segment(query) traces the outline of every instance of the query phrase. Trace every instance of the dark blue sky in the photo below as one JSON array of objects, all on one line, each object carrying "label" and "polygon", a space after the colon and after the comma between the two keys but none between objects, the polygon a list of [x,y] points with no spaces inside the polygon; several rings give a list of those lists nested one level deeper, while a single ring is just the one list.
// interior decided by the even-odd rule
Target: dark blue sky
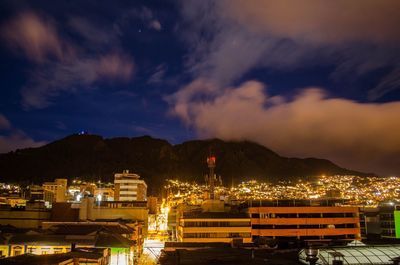
[{"label": "dark blue sky", "polygon": [[22,147],[37,146],[83,130],[106,137],[151,135],[175,143],[198,138],[217,137],[228,140],[253,140],[287,156],[327,158],[346,167],[383,174],[400,174],[400,141],[398,136],[400,115],[400,6],[398,1],[334,1],[323,6],[313,1],[178,1],[51,1],[9,1],[0,2],[0,24],[1,34],[0,57],[1,92],[0,103],[0,152],[8,152]]}]

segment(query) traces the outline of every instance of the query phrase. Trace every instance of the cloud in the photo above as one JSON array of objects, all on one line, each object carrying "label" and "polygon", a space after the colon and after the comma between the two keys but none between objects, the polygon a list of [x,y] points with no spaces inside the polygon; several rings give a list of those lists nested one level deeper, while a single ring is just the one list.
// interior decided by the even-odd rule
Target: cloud
[{"label": "cloud", "polygon": [[400,39],[398,32],[398,26],[400,23],[400,18],[397,13],[400,8],[400,3],[395,0],[385,0],[381,1],[367,0],[362,0],[350,1],[342,0],[326,3],[322,3],[317,0],[299,1],[294,2],[289,0],[275,1],[256,1],[237,0],[229,1],[222,1],[226,16],[232,18],[257,30],[283,38],[288,38],[310,42],[325,43],[329,44],[358,41],[362,41],[382,43],[392,42],[399,43]]},{"label": "cloud", "polygon": [[135,66],[132,58],[121,49],[119,43],[116,32],[110,26],[101,27],[92,23],[86,19],[78,17],[71,18],[68,25],[73,34],[77,34],[83,38],[83,45],[79,45],[70,39],[61,38],[53,21],[48,18],[43,18],[33,12],[21,14],[12,19],[3,26],[2,35],[12,47],[16,47],[24,52],[29,59],[36,63],[29,73],[28,81],[21,90],[22,104],[26,109],[33,108],[44,108],[50,105],[53,99],[63,92],[76,93],[80,89],[91,88],[100,81],[110,81],[127,82],[132,78]]},{"label": "cloud", "polygon": [[159,20],[155,18],[155,17],[154,13],[150,9],[146,7],[142,7],[141,11],[137,12],[136,10],[132,13],[136,13],[137,18],[138,17],[146,24],[148,28],[158,31],[162,30],[162,26]]},{"label": "cloud", "polygon": [[9,129],[11,126],[10,122],[8,121],[6,117],[0,114],[0,130],[2,130]]},{"label": "cloud", "polygon": [[20,131],[16,131],[6,136],[2,135],[0,135],[0,153],[5,153],[19,149],[25,148],[38,147],[46,144],[46,142],[42,141],[36,142],[38,141],[35,141],[24,133]]},{"label": "cloud", "polygon": [[113,53],[112,54],[108,54],[99,58],[99,64],[97,68],[97,73],[101,76],[112,79],[117,79],[127,81],[131,79],[134,70],[134,66],[132,60],[129,56]]},{"label": "cloud", "polygon": [[[186,64],[188,71],[196,78],[205,78],[210,79],[222,86],[229,85],[239,80],[252,69],[263,68],[284,71],[319,65],[335,65],[336,69],[332,74],[332,78],[348,78],[367,74],[377,69],[398,67],[400,62],[398,25],[400,24],[400,17],[396,12],[400,7],[400,1],[336,1],[322,4],[317,1],[256,1],[229,0],[225,1],[182,1],[181,10],[183,21],[179,32],[181,37],[189,47]],[[377,86],[385,86],[384,82]],[[387,91],[385,87],[379,91]]]},{"label": "cloud", "polygon": [[159,84],[163,82],[166,72],[168,68],[165,63],[158,65],[154,71],[151,75],[147,82],[149,84]]},{"label": "cloud", "polygon": [[149,23],[149,27],[157,31],[163,30],[162,29],[161,23],[157,20],[153,20]]},{"label": "cloud", "polygon": [[381,98],[382,96],[399,88],[400,88],[400,67],[398,67],[391,72],[383,78],[382,79],[378,85],[373,89],[368,92],[368,96],[370,100],[373,100]]},{"label": "cloud", "polygon": [[63,57],[63,45],[54,26],[50,21],[40,17],[33,13],[28,12],[21,14],[2,26],[1,31],[2,36],[11,48],[17,51],[22,51],[31,60],[37,62],[42,62],[46,60],[46,58],[50,56],[55,57],[61,60]]},{"label": "cloud", "polygon": [[28,136],[22,131],[13,127],[6,117],[0,113],[0,130],[5,133],[0,134],[0,153],[4,153],[16,150],[17,149],[32,147],[38,147],[47,143],[43,141],[36,141]]},{"label": "cloud", "polygon": [[74,32],[78,33],[85,41],[89,42],[88,46],[89,45],[93,45],[96,47],[109,44],[118,42],[117,35],[111,28],[107,25],[99,25],[95,24],[87,19],[83,17],[74,16],[69,19],[68,24]]},{"label": "cloud", "polygon": [[20,91],[23,99],[23,106],[26,108],[44,108],[51,104],[53,98],[64,92],[74,93],[83,87],[87,89],[93,86],[96,82],[104,80],[110,80],[129,81],[133,75],[134,65],[129,57],[125,55],[117,53],[111,53],[103,56],[95,57],[82,57],[66,62],[58,62],[50,63],[32,72],[30,82]]},{"label": "cloud", "polygon": [[119,29],[120,29],[127,26],[129,23],[129,21],[136,20],[140,20],[143,24],[143,25],[149,29],[152,29],[157,31],[161,31],[162,29],[162,25],[160,21],[156,18],[156,16],[152,10],[144,6],[142,6],[144,7],[131,9],[127,11],[122,15],[120,19],[113,25]]},{"label": "cloud", "polygon": [[400,111],[400,102],[373,104],[360,103],[342,98],[329,98],[321,88],[308,88],[303,90],[292,100],[280,96],[270,97],[265,93],[264,85],[256,81],[249,81],[236,88],[229,88],[219,89],[203,80],[197,80],[168,98],[171,108],[171,114],[178,116],[189,126],[194,128],[201,137],[217,137],[228,140],[241,140],[245,139],[255,141],[268,147],[283,155],[306,157],[310,156],[330,159],[342,166],[363,171],[384,174],[400,174],[400,139],[397,134],[400,129],[400,121],[397,116]]}]

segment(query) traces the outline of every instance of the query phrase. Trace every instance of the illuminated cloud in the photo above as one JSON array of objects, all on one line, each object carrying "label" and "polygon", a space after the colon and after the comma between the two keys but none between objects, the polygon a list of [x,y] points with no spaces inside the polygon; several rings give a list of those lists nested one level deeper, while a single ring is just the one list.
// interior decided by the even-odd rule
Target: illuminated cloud
[{"label": "illuminated cloud", "polygon": [[24,132],[13,127],[6,117],[0,113],[0,153],[4,153],[12,151],[21,148],[33,147],[37,147],[46,144],[46,142],[40,141],[36,141],[29,137]]},{"label": "illuminated cloud", "polygon": [[227,0],[222,4],[224,7],[224,14],[255,30],[281,37],[312,42],[326,43],[330,44],[347,42],[360,41],[383,43],[391,42],[400,43],[400,37],[398,30],[400,19],[398,12],[400,8],[400,2],[396,0],[384,0],[380,1],[370,0],[361,0],[351,1],[341,0],[322,3],[318,0],[298,1],[283,0],[267,1]]},{"label": "illuminated cloud", "polygon": [[31,74],[30,82],[20,91],[23,99],[23,106],[26,108],[44,108],[51,104],[53,98],[64,92],[74,93],[80,89],[91,87],[97,82],[103,80],[108,80],[129,81],[133,75],[134,65],[128,56],[124,56],[116,53],[111,53],[106,55],[94,58],[90,57],[86,58],[84,57],[73,60],[69,62],[56,62],[40,68]]},{"label": "illuminated cloud", "polygon": [[59,59],[63,59],[63,46],[55,28],[51,22],[38,16],[33,13],[23,13],[2,26],[1,31],[1,35],[12,49],[17,51],[21,51],[31,60],[37,62],[42,62],[50,56],[55,57]]},{"label": "illuminated cloud", "polygon": [[160,31],[162,28],[161,23],[157,20],[153,20],[149,23],[149,27],[156,30],[156,31]]},{"label": "illuminated cloud", "polygon": [[332,75],[333,80],[340,78],[353,78],[368,74],[372,71],[385,68],[389,69],[387,74],[376,87],[369,87],[370,94],[364,97],[374,100],[398,88],[392,86],[400,81],[400,55],[398,51],[400,40],[398,29],[400,18],[397,11],[400,7],[400,2],[395,0],[374,1],[370,0],[345,1],[341,0],[322,4],[317,0],[303,1],[247,1],[243,0],[209,1],[182,1],[181,10],[184,26],[181,36],[190,48],[186,65],[195,78],[207,78],[223,86],[229,85],[239,80],[252,69],[263,68],[284,71],[321,65],[337,66]]},{"label": "illuminated cloud", "polygon": [[326,158],[348,168],[383,174],[400,174],[400,139],[398,135],[400,128],[400,120],[397,115],[400,111],[400,102],[373,104],[360,103],[342,98],[329,98],[321,88],[306,88],[292,100],[277,96],[270,97],[265,93],[264,84],[254,81],[247,82],[236,88],[217,89],[201,80],[197,80],[172,96],[168,99],[172,106],[171,112],[182,119],[187,125],[193,127],[201,137],[217,137],[228,140],[252,140],[264,145],[281,154],[289,156]]},{"label": "illuminated cloud", "polygon": [[97,71],[99,75],[107,78],[114,79],[124,80],[126,81],[131,79],[134,70],[134,66],[131,59],[128,57],[119,54],[113,53],[112,54],[108,54],[100,58]]},{"label": "illuminated cloud", "polygon": [[28,58],[36,63],[35,67],[30,73],[27,84],[21,90],[22,104],[26,109],[33,108],[44,108],[51,104],[53,99],[63,92],[74,93],[83,88],[89,88],[97,82],[105,80],[110,81],[128,81],[132,78],[134,70],[134,63],[130,56],[121,51],[115,52],[119,46],[116,35],[111,28],[102,31],[85,19],[77,17],[71,18],[69,22],[70,30],[82,36],[85,43],[91,45],[80,46],[70,40],[61,39],[54,24],[50,19],[45,19],[33,13],[24,13],[12,19],[2,27],[2,35],[12,48],[18,48],[24,52]]}]

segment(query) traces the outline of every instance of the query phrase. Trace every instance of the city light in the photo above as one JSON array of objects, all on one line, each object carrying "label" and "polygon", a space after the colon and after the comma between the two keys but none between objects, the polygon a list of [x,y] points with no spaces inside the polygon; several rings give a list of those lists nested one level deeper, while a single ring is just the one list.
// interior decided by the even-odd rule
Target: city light
[{"label": "city light", "polygon": [[[355,205],[375,206],[382,202],[391,201],[392,205],[396,202],[400,201],[400,177],[394,177],[387,178],[381,177],[341,176],[342,175],[328,176],[323,175],[311,181],[281,181],[276,184],[265,182],[251,181],[243,182],[230,188],[219,186],[215,188],[215,193],[221,200],[236,200],[240,201],[255,200],[299,199],[313,199],[330,198],[345,199],[348,204]],[[207,186],[176,180],[168,180],[165,186],[168,196],[168,206],[175,205],[184,202],[190,204],[199,204],[204,198],[204,194],[207,190]]]}]

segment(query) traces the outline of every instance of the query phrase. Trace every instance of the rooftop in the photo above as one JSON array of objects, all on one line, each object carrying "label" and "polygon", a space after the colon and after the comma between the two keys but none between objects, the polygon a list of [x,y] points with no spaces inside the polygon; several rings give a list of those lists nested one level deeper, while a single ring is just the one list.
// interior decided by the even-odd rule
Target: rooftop
[{"label": "rooftop", "polygon": [[[332,264],[332,259],[339,259],[344,261],[344,264],[348,264],[350,265],[355,264],[360,264],[365,265],[372,264],[376,265],[383,264],[393,264],[391,260],[400,256],[400,245],[392,245],[370,246],[363,246],[352,246],[340,247],[320,248],[319,251],[317,264],[321,265],[325,265]],[[305,250],[304,249],[299,252],[299,259],[301,263],[305,264],[309,264],[306,258]]]}]

